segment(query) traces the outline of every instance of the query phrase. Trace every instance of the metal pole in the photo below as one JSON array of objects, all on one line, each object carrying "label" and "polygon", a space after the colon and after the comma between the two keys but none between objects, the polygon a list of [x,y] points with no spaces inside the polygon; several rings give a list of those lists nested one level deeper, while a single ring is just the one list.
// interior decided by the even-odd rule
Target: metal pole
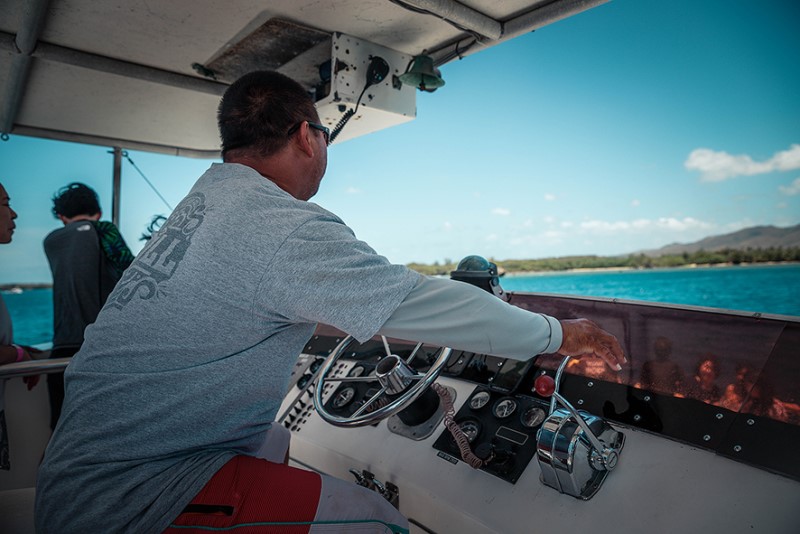
[{"label": "metal pole", "polygon": [[436,16],[446,20],[453,21],[461,26],[478,33],[492,40],[499,40],[503,35],[503,27],[500,22],[488,16],[454,0],[405,0],[406,3],[429,12]]},{"label": "metal pole", "polygon": [[112,208],[112,221],[119,229],[120,223],[120,208],[121,186],[121,177],[122,149],[119,147],[113,147],[113,173]]}]

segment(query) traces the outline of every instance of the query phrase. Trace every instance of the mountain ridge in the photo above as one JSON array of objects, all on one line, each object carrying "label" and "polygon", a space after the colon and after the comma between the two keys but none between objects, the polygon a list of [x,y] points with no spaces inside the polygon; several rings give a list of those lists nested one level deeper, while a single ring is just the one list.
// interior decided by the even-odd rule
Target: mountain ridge
[{"label": "mountain ridge", "polygon": [[633,254],[642,254],[651,257],[697,252],[703,250],[711,252],[727,249],[743,250],[750,249],[762,249],[778,247],[800,247],[800,224],[789,227],[778,227],[771,225],[749,227],[730,233],[711,236],[689,243],[672,243],[656,249],[641,250]]}]

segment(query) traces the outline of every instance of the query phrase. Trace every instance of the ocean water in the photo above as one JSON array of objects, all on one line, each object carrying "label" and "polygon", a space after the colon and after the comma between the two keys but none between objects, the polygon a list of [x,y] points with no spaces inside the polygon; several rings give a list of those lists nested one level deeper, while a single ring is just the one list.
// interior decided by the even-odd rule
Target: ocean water
[{"label": "ocean water", "polygon": [[[552,274],[513,275],[501,278],[501,285],[505,290],[578,295],[680,304],[726,309],[796,316],[800,317],[800,264],[782,264],[784,265],[687,268],[632,271],[577,272]],[[35,289],[16,294],[4,293],[3,297],[11,313],[16,343],[31,345],[50,342],[52,338],[52,292],[48,289]]]},{"label": "ocean water", "polygon": [[501,285],[505,290],[577,295],[679,304],[784,315],[800,316],[800,264],[780,264],[776,265],[760,265],[616,271],[549,273],[504,276],[501,280]]},{"label": "ocean water", "polygon": [[48,289],[25,290],[21,293],[13,293],[3,292],[2,297],[5,302],[11,316],[15,343],[26,345],[33,345],[51,342],[53,333],[53,318],[52,291]]}]

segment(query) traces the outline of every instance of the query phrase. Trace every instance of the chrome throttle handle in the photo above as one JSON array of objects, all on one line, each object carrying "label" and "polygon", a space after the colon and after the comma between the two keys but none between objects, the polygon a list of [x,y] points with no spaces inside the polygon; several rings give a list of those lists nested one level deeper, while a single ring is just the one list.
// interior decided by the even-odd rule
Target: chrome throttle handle
[{"label": "chrome throttle handle", "polygon": [[591,457],[591,461],[594,468],[600,470],[612,470],[618,463],[618,451],[604,444],[595,434],[586,422],[584,418],[558,391],[563,372],[570,358],[566,356],[558,368],[554,379],[547,375],[539,375],[534,382],[534,389],[539,395],[551,397],[550,416],[554,412],[558,403],[567,410],[581,428],[591,444],[593,449]]}]

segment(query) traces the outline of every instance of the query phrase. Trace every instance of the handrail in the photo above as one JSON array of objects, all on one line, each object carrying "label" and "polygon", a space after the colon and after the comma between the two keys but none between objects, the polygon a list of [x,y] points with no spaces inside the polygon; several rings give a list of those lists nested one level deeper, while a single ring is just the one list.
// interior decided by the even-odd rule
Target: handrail
[{"label": "handrail", "polygon": [[32,360],[23,362],[0,365],[0,380],[3,380],[18,377],[31,376],[43,374],[49,374],[62,373],[73,358],[68,357],[66,358],[60,358],[37,360]]}]

